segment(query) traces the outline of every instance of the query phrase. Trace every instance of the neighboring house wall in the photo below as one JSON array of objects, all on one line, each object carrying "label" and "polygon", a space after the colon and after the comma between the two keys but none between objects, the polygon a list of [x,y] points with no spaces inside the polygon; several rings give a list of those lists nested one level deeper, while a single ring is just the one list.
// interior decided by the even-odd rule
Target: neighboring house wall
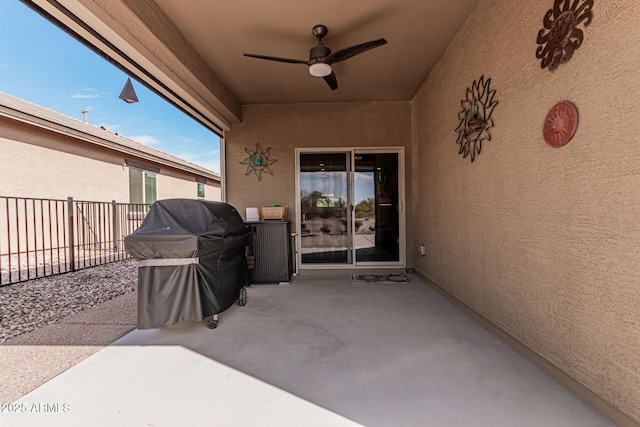
[{"label": "neighboring house wall", "polygon": [[58,199],[72,197],[78,200],[130,203],[129,180],[129,167],[156,171],[157,185],[157,199],[176,198],[198,198],[197,190],[199,181],[205,185],[205,200],[221,201],[220,177],[215,173],[109,132],[0,93],[0,166],[2,173],[0,180],[0,196]]},{"label": "neighboring house wall", "polygon": [[[181,198],[188,198],[197,199],[197,185],[196,181],[186,180],[164,175],[158,175],[158,199]],[[205,184],[205,196],[204,200],[221,201],[221,193],[220,186],[216,186],[209,184]]]},{"label": "neighboring house wall", "polygon": [[[118,164],[93,159],[7,138],[0,137],[0,165],[2,165],[2,176],[0,180],[0,195],[5,196],[56,199],[64,199],[70,196],[80,200],[97,201],[109,201],[114,200],[125,203],[129,202],[129,174],[127,169]],[[0,126],[4,127],[7,124],[0,120]],[[49,141],[56,136],[46,135]]]},{"label": "neighboring house wall", "polygon": [[[542,18],[554,2],[481,0],[414,98],[413,183],[413,234],[427,246],[427,257],[415,257],[414,266],[421,273],[530,348],[635,419],[640,421],[640,146],[638,139],[640,40],[640,9],[636,0],[594,1],[594,19],[584,32],[584,42],[569,61],[553,71],[542,69],[535,55],[537,33],[542,27]],[[482,75],[491,79],[499,103],[493,113],[495,125],[474,164],[458,155],[456,140],[460,103],[471,83]],[[541,133],[547,110],[564,99],[575,103],[580,113],[577,135],[565,147],[554,149],[546,144]]]}]

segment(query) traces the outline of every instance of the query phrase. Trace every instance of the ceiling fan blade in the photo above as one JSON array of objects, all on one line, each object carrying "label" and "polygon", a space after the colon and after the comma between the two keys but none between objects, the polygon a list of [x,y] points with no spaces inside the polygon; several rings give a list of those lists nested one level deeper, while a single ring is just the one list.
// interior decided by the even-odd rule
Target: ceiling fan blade
[{"label": "ceiling fan blade", "polygon": [[285,58],[275,57],[262,55],[252,54],[243,53],[244,56],[249,57],[273,61],[288,63],[304,64],[309,65],[308,62],[310,61]]},{"label": "ceiling fan blade", "polygon": [[332,64],[343,61],[350,58],[354,56],[365,52],[371,49],[387,44],[387,41],[384,39],[378,39],[342,49],[331,54],[325,58],[323,62],[331,65]]},{"label": "ceiling fan blade", "polygon": [[338,88],[337,79],[335,74],[336,73],[332,71],[328,76],[323,77],[323,78],[328,85],[331,89],[331,90],[335,90]]}]

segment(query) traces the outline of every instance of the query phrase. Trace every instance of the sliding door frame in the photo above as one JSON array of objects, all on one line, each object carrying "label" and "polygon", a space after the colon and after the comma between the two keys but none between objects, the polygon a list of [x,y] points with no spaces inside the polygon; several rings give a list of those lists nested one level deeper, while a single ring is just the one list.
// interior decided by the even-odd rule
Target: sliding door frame
[{"label": "sliding door frame", "polygon": [[[322,147],[318,148],[295,148],[295,178],[296,210],[295,229],[296,263],[299,270],[335,270],[393,268],[404,268],[406,264],[406,210],[405,187],[405,152],[404,147]],[[398,241],[399,261],[360,262],[356,262],[355,245],[352,249],[351,263],[337,264],[324,264],[314,263],[302,264],[302,254],[301,249],[302,229],[300,217],[300,206],[301,202],[300,191],[300,154],[315,153],[343,153],[350,153],[351,164],[349,169],[348,184],[349,188],[348,192],[350,196],[349,204],[353,205],[354,188],[355,154],[373,154],[396,153],[398,157],[398,228],[399,236]],[[354,237],[355,223],[355,215],[351,214],[351,220],[350,229],[352,241]]]}]

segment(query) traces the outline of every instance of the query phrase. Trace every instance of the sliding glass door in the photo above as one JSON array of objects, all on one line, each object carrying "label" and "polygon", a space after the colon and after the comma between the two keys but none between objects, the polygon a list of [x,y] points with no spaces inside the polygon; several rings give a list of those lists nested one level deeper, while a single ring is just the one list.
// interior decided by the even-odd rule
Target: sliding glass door
[{"label": "sliding glass door", "polygon": [[351,153],[345,152],[336,153],[306,153],[300,155],[300,199],[301,255],[303,264],[351,264],[353,243],[351,234],[350,183]]},{"label": "sliding glass door", "polygon": [[398,262],[400,258],[400,246],[398,176],[398,153],[363,153],[355,155],[354,204],[355,259],[357,263],[378,262]]},{"label": "sliding glass door", "polygon": [[300,267],[319,268],[333,266],[355,266],[402,265],[404,261],[402,246],[404,240],[403,227],[401,165],[401,149],[390,149],[383,152],[363,149],[354,149],[342,151],[298,151],[298,213],[299,257]]}]

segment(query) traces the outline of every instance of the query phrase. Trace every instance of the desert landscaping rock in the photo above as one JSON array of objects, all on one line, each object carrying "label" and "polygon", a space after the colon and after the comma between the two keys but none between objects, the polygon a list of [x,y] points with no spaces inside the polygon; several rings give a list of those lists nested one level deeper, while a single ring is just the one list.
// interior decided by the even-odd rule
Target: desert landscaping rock
[{"label": "desert landscaping rock", "polygon": [[83,269],[75,272],[41,278],[6,286],[0,287],[0,344],[13,337],[31,331],[41,326],[52,323],[73,314],[102,303],[120,295],[133,291],[137,288],[137,266],[132,259]]}]

